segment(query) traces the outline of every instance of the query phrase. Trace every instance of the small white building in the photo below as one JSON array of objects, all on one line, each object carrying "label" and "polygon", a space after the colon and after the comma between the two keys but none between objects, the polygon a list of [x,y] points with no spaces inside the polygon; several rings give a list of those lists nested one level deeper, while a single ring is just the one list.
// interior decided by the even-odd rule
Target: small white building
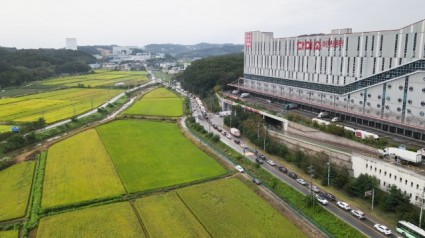
[{"label": "small white building", "polygon": [[67,38],[65,39],[66,43],[66,47],[65,48],[69,50],[77,50],[77,39],[75,38]]},{"label": "small white building", "polygon": [[391,185],[396,185],[403,193],[408,195],[412,204],[420,205],[422,201],[422,197],[425,186],[425,170],[418,167],[402,165],[394,161],[383,159],[377,159],[358,154],[353,154],[352,159],[352,164],[353,176],[357,177],[361,174],[367,174],[376,177],[379,181],[379,188],[384,191]]}]

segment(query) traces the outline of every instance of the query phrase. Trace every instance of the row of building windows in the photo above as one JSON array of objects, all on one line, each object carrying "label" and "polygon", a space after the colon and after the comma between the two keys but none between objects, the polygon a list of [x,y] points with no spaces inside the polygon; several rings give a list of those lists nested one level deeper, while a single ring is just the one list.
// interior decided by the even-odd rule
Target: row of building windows
[{"label": "row of building windows", "polygon": [[[373,60],[372,72],[364,72],[364,68],[368,68],[364,57],[332,57],[320,56],[312,58],[307,56],[280,56],[274,59],[270,56],[261,56],[257,55],[255,56],[247,56],[245,60],[245,67],[265,69],[276,71],[289,71],[305,73],[328,74],[339,76],[363,77],[369,74],[376,74],[377,71],[381,72],[396,66],[402,64],[402,58],[397,59],[395,58],[381,58],[381,66],[378,71],[376,66],[377,62],[375,57]],[[335,65],[338,67],[334,70]],[[357,68],[359,62],[359,70]],[[342,69],[346,69],[345,73]]]},{"label": "row of building windows", "polygon": [[[425,187],[420,187],[422,186],[418,184],[403,178],[399,176],[398,178],[396,174],[388,173],[386,172],[388,171],[382,171],[380,168],[379,171],[377,167],[369,166],[367,163],[366,165],[366,169],[370,169],[369,170],[379,174],[380,175],[382,174],[390,179],[392,179],[393,178],[395,182],[397,182],[405,187],[410,185],[411,188],[415,188],[416,190],[421,191],[425,190]],[[384,180],[382,183],[383,186],[391,186],[387,179],[386,183]],[[401,186],[397,186],[398,188],[402,188]],[[405,195],[406,194],[406,190],[404,190]],[[410,198],[412,196],[411,192],[410,194]],[[380,179],[379,182],[381,183]]]},{"label": "row of building windows", "polygon": [[[304,52],[304,55],[313,55],[318,51],[314,46],[315,41],[324,44],[321,42],[340,42],[336,48],[331,46],[327,47],[328,56],[334,55],[332,56],[343,55],[342,46],[344,43],[345,47],[345,52],[348,52],[349,48],[349,38],[355,38],[356,36],[352,36],[348,37],[331,37],[327,39],[310,39],[302,38],[280,39],[275,39],[268,41],[261,41],[253,42],[251,46],[246,48],[246,52],[255,52],[268,53],[273,52],[273,54],[295,55],[299,55],[298,52]],[[386,39],[394,41],[394,57],[397,57],[399,42],[399,38],[404,35],[403,57],[407,57],[409,42],[409,35],[413,35],[412,51],[414,56],[417,46],[417,33],[406,33],[402,34],[385,35]],[[370,40],[368,35],[363,38],[364,44],[364,49],[361,48],[362,36],[357,36],[357,40],[356,47],[359,56],[360,56],[360,52],[365,53],[361,55],[367,56],[369,51],[371,57],[374,53],[375,43],[375,35],[371,35]],[[379,56],[381,56],[384,43],[384,35],[378,33],[379,39]],[[298,42],[311,42],[313,45],[309,47],[303,47],[303,49],[299,49],[297,45]],[[368,49],[369,40],[370,42],[371,40],[370,49]]]}]

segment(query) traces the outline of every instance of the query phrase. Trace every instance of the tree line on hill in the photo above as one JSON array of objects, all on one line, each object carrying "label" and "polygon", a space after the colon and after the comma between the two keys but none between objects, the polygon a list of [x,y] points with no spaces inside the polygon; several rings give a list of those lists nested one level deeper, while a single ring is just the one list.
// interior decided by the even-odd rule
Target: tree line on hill
[{"label": "tree line on hill", "polygon": [[88,64],[97,62],[93,56],[83,52],[61,49],[26,49],[6,48],[0,47],[0,87],[18,86],[31,81],[40,80],[59,75],[66,74],[75,74],[88,73],[91,69]]},{"label": "tree line on hill", "polygon": [[239,44],[218,44],[202,43],[197,44],[193,45],[168,44],[151,44],[144,47],[146,51],[153,53],[166,53],[180,59],[183,58],[198,58],[196,57],[202,58],[214,56],[230,54],[237,53],[243,53],[243,45]]},{"label": "tree line on hill", "polygon": [[183,88],[189,91],[204,98],[213,92],[213,90],[218,91],[222,89],[228,89],[227,83],[228,84],[236,80],[243,75],[243,54],[233,54],[221,56],[211,57],[194,61],[184,72],[176,76],[177,81],[181,82]]}]

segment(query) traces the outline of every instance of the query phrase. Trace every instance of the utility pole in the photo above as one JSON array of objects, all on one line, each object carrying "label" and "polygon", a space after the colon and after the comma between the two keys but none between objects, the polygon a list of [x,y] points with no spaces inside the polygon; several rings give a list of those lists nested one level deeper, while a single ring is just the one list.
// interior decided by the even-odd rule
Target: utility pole
[{"label": "utility pole", "polygon": [[313,201],[314,201],[312,188],[313,186],[313,179],[315,170],[314,169],[312,165],[309,165],[311,166],[307,167],[307,172],[310,174],[311,178],[310,188],[311,200],[311,201],[313,205]]},{"label": "utility pole", "polygon": [[375,189],[373,189],[372,192],[372,204],[371,208],[373,211],[374,203],[374,195],[375,191],[374,193]]},{"label": "utility pole", "polygon": [[422,217],[423,209],[424,202],[424,198],[425,186],[422,190],[422,197],[421,204],[420,213],[419,222],[419,227],[418,225],[419,229],[421,226]]},{"label": "utility pole", "polygon": [[330,186],[330,158],[329,158],[327,163],[328,169],[327,181],[327,185]]},{"label": "utility pole", "polygon": [[257,138],[259,138],[259,130],[260,124],[261,123],[257,122]]}]

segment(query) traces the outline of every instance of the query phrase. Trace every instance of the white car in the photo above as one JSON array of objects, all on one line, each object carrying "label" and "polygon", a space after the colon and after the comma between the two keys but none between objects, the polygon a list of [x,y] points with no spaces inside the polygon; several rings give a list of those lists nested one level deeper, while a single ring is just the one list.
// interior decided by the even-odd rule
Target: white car
[{"label": "white car", "polygon": [[351,210],[351,206],[350,208],[349,204],[346,203],[341,201],[338,201],[337,204],[339,207],[347,211]]},{"label": "white car", "polygon": [[376,229],[380,232],[386,235],[391,235],[392,233],[390,229],[383,225],[379,224],[375,224],[374,227]]},{"label": "white car", "polygon": [[328,200],[320,195],[316,195],[316,200],[317,198],[318,202],[324,205],[327,205],[328,204]]},{"label": "white car", "polygon": [[237,165],[236,164],[235,168],[238,172],[243,173],[244,171],[245,170],[241,167],[243,166]]},{"label": "white car", "polygon": [[308,183],[303,179],[299,178],[295,180],[302,185],[306,185]]},{"label": "white car", "polygon": [[277,164],[275,162],[271,160],[267,160],[267,163],[272,166],[275,166]]},{"label": "white car", "polygon": [[243,148],[247,148],[247,145],[245,144],[241,144],[239,145]]},{"label": "white car", "polygon": [[229,134],[228,134],[225,136],[229,139],[232,139],[232,136]]},{"label": "white car", "polygon": [[365,219],[365,215],[362,211],[358,210],[351,210],[351,214],[359,219]]},{"label": "white car", "polygon": [[321,191],[317,188],[319,187],[317,187],[313,185],[314,186],[309,185],[308,188],[312,190],[313,192],[318,193]]}]

